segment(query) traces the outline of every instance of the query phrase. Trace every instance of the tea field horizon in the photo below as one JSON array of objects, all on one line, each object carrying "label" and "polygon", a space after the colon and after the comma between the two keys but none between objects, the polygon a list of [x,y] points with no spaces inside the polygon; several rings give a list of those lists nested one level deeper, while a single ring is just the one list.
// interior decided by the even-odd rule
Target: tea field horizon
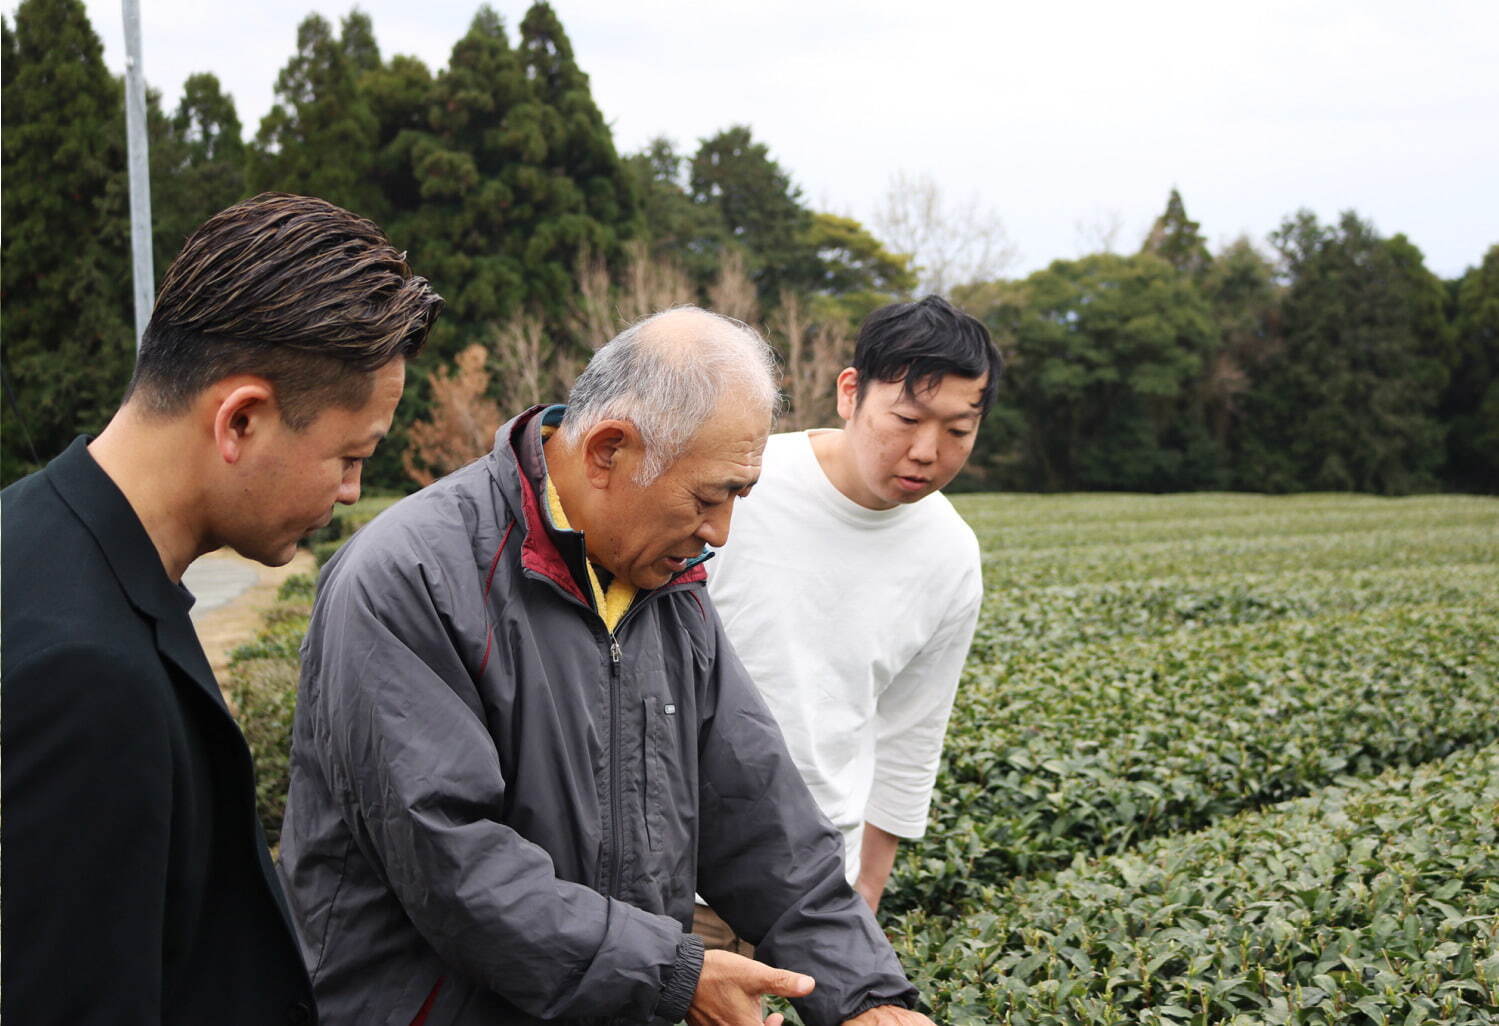
[{"label": "tea field horizon", "polygon": [[952,719],[927,837],[904,846],[881,917],[937,1020],[950,1023],[1499,1023],[1499,499],[1467,496],[1223,495],[956,495],[952,501],[977,532],[983,554],[986,597]]},{"label": "tea field horizon", "polygon": [[[986,597],[953,714],[926,838],[904,844],[879,917],[938,1024],[1478,1024],[1499,1022],[1499,499],[1473,496],[1004,494],[968,493],[951,499],[980,538]],[[258,639],[238,650],[225,685],[256,755],[262,817],[273,840],[279,829],[300,642],[315,588],[310,576],[289,582]],[[347,510],[314,548],[321,561],[390,499]]]}]

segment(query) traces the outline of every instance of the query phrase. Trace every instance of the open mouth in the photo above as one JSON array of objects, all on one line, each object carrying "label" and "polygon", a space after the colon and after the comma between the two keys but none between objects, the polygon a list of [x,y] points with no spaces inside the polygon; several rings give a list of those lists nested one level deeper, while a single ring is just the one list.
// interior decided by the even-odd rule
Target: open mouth
[{"label": "open mouth", "polygon": [[705,548],[688,555],[668,555],[663,557],[663,561],[673,575],[685,569],[707,549]]}]

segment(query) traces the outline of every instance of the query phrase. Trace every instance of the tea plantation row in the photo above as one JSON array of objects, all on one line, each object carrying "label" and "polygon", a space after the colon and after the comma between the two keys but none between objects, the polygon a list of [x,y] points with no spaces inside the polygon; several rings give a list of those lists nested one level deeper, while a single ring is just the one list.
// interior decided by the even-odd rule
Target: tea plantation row
[{"label": "tea plantation row", "polygon": [[1049,879],[1022,880],[1008,887],[986,886],[963,907],[912,911],[889,930],[929,1003],[951,1024],[1008,1023],[1020,1026],[1072,1023],[1486,1023],[1499,1021],[1499,745],[1488,745],[1413,770],[1395,769],[1369,780],[1346,781],[1273,809],[1243,814],[1195,834],[1157,839],[1133,852],[1079,863]]},{"label": "tea plantation row", "polygon": [[1438,758],[1464,745],[1499,739],[1499,678],[1494,650],[1499,633],[1499,574],[1485,597],[1455,608],[1427,602],[1359,612],[1177,631],[1145,638],[1128,636],[1037,651],[970,669],[952,724],[931,834],[919,860],[902,863],[897,905],[952,903],[970,886],[1067,864],[1075,855],[1119,851],[1147,835],[1198,827],[1240,810],[1296,796],[1345,774],[1368,775],[1396,763],[1412,764]]},{"label": "tea plantation row", "polygon": [[[1499,1023],[1499,841],[1499,641],[1499,502],[1492,499],[1208,496],[959,496],[955,501],[981,537],[988,594],[952,722],[927,838],[905,846],[881,915],[940,1022]],[[262,816],[273,839],[279,826],[300,642],[314,587],[308,578],[292,580],[260,639],[240,650],[227,687],[257,756]]]},{"label": "tea plantation row", "polygon": [[987,596],[954,716],[927,838],[902,849],[886,923],[938,1018],[949,1023],[1499,1023],[1499,610],[1499,501],[1475,498],[976,496],[956,500],[984,545]]}]

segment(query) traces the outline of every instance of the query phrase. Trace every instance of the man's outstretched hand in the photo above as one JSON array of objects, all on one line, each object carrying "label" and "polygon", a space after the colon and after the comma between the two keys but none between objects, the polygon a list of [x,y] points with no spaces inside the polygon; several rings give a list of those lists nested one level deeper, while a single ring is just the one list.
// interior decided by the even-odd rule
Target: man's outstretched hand
[{"label": "man's outstretched hand", "polygon": [[[761,1026],[761,1000],[762,996],[801,997],[810,993],[816,985],[811,977],[771,966],[727,951],[711,950],[705,952],[697,988],[687,1014],[687,1022],[692,1026]],[[762,1026],[781,1026],[782,1016],[773,1013]]]}]

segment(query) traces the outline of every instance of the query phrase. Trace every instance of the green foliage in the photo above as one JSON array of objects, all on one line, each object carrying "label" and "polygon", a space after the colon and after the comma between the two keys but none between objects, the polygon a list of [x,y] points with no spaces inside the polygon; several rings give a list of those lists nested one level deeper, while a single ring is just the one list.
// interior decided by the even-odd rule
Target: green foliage
[{"label": "green foliage", "polygon": [[[1499,662],[1489,640],[1499,632],[1499,507],[1490,499],[1212,496],[961,496],[956,503],[981,537],[989,592],[952,723],[928,837],[904,847],[884,909],[888,933],[939,1021],[966,1024],[1482,1022],[1499,1004]],[[300,643],[314,587],[307,576],[290,580],[256,642],[237,651],[226,688],[255,753],[261,817],[274,840],[282,817]],[[356,505],[341,528],[350,530],[392,500]]]},{"label": "green foliage", "polygon": [[381,67],[369,15],[355,10],[343,20],[339,35],[321,15],[311,14],[297,28],[297,50],[276,79],[277,102],[262,121],[250,158],[249,175],[253,191],[274,190],[315,195],[379,221],[388,213],[372,178],[373,163],[378,150],[379,123],[360,85],[361,75]]},{"label": "green foliage", "polygon": [[911,292],[916,287],[916,276],[907,256],[892,253],[857,220],[825,213],[813,213],[803,240],[815,255],[817,268],[814,288],[817,296],[850,323],[853,328],[871,311]]},{"label": "green foliage", "polygon": [[5,27],[0,173],[4,178],[0,282],[4,313],[0,326],[5,384],[13,393],[21,418],[6,395],[0,421],[0,474],[7,482],[57,455],[79,432],[101,430],[122,396],[133,364],[134,338],[130,285],[122,87],[103,65],[101,45],[79,0],[24,0],[16,10],[14,27]]},{"label": "green foliage", "polygon": [[1029,481],[1046,490],[1098,489],[1169,490],[1214,484],[1216,457],[1204,425],[1197,382],[1217,344],[1210,311],[1190,279],[1149,253],[1130,257],[1103,254],[1055,264],[1030,276],[989,318],[1001,338],[1013,340],[1013,359],[1006,376],[1005,397],[1023,415],[1026,428],[1024,457]]},{"label": "green foliage", "polygon": [[154,265],[159,279],[193,230],[215,213],[248,195],[244,169],[247,157],[241,126],[232,98],[223,93],[217,77],[210,73],[197,73],[186,79],[182,98],[170,119],[159,115],[154,119],[150,147],[154,250]]},{"label": "green foliage", "polygon": [[540,314],[555,339],[565,338],[566,313],[576,289],[574,275],[580,250],[613,258],[638,225],[634,188],[614,150],[611,136],[590,95],[587,76],[576,66],[566,35],[549,6],[537,3],[523,19],[518,49],[512,48],[500,17],[483,6],[431,87],[426,130],[414,128],[396,136],[391,160],[406,159],[420,203],[397,227],[412,249],[412,261],[441,288],[450,305],[431,340],[431,357],[452,358],[462,346],[524,310]]},{"label": "green foliage", "polygon": [[310,604],[315,597],[316,589],[316,576],[312,574],[297,574],[285,579],[277,590],[277,602],[304,602]]},{"label": "green foliage", "polygon": [[[216,210],[269,187],[317,194],[376,219],[450,303],[412,375],[388,440],[365,469],[370,484],[402,489],[408,424],[429,412],[428,374],[474,341],[491,342],[524,315],[542,326],[540,353],[498,353],[569,377],[613,318],[606,279],[625,280],[638,242],[663,265],[653,303],[680,300],[679,267],[704,302],[726,302],[750,318],[806,320],[835,334],[915,284],[911,258],[888,245],[921,250],[933,276],[960,279],[961,250],[1003,251],[1003,230],[970,207],[949,213],[933,180],[902,178],[881,239],[854,220],[808,209],[791,177],[745,124],[703,138],[689,159],[664,138],[622,161],[555,10],[533,3],[512,40],[496,12],[483,5],[443,68],[432,71],[413,57],[382,58],[369,16],[356,10],[335,25],[315,13],[298,25],[294,52],[276,78],[276,103],[247,147],[234,105],[211,73],[191,76],[174,108],[148,91],[156,273],[162,274],[187,234]],[[954,291],[993,328],[1012,361],[998,404],[986,420],[962,487],[1161,490],[1236,487],[1261,491],[1352,490],[1397,494],[1445,487],[1499,492],[1499,255],[1444,288],[1404,236],[1382,239],[1352,213],[1327,227],[1305,212],[1289,218],[1273,238],[1283,260],[1278,270],[1245,239],[1211,256],[1175,189],[1137,255],[1063,261],[1020,282],[978,282]],[[78,432],[100,430],[122,395],[134,357],[121,85],[103,68],[99,44],[78,0],[23,0],[3,33],[3,250],[0,254],[4,396],[0,416],[0,484],[52,457]],[[754,279],[759,310],[730,299],[717,278],[742,259]]]},{"label": "green foliage", "polygon": [[981,538],[988,591],[952,721],[927,838],[904,847],[883,908],[904,961],[942,1022],[1350,1022],[1371,996],[1397,1021],[1457,1021],[1472,1002],[1495,998],[1463,984],[1499,952],[1493,921],[1464,918],[1497,911],[1499,860],[1493,829],[1499,780],[1408,768],[1499,739],[1499,661],[1489,639],[1499,633],[1499,505],[1488,499],[1205,496],[960,496],[955,502]]},{"label": "green foliage", "polygon": [[1260,371],[1260,367],[1281,343],[1279,319],[1282,288],[1276,283],[1273,263],[1258,251],[1247,238],[1240,238],[1223,249],[1201,275],[1200,287],[1211,308],[1220,343],[1202,379],[1201,392],[1209,431],[1222,457],[1231,450],[1232,434],[1242,428],[1242,395]]},{"label": "green foliage", "polygon": [[733,241],[744,249],[762,301],[775,301],[782,290],[802,291],[818,276],[816,254],[808,239],[812,216],[800,203],[800,191],[770,154],[767,145],[754,140],[749,126],[735,125],[702,142],[691,164],[691,192],[694,200],[717,209]]},{"label": "green foliage", "polygon": [[1307,211],[1288,220],[1274,237],[1292,280],[1283,305],[1284,346],[1270,359],[1246,396],[1247,429],[1239,433],[1236,473],[1242,486],[1278,491],[1317,489],[1401,494],[1431,488],[1443,456],[1442,431],[1434,416],[1454,360],[1441,283],[1423,267],[1420,254],[1402,235],[1385,241],[1350,211],[1334,227],[1324,227]]},{"label": "green foliage", "polygon": [[[300,669],[300,651],[316,595],[317,577],[311,573],[289,576],[278,589],[276,602],[265,614],[255,638],[233,650],[223,688],[237,720],[249,743],[256,770],[257,812],[272,846],[278,842],[289,780],[290,748]],[[398,499],[390,496],[364,498],[346,510],[342,508],[312,546],[320,568],[352,534]]]},{"label": "green foliage", "polygon": [[694,201],[687,188],[686,173],[687,158],[679,154],[669,139],[657,137],[641,152],[627,157],[624,164],[640,203],[644,233],[655,259],[668,259],[680,264],[700,291],[705,291],[718,271],[721,250],[728,244],[729,230],[716,206]]},{"label": "green foliage", "polygon": [[1489,745],[1416,770],[1401,768],[1367,781],[1348,781],[1270,811],[1250,812],[1195,835],[1165,838],[1130,854],[1075,864],[1055,877],[993,887],[957,914],[916,911],[900,919],[890,933],[940,1020],[956,1024],[1275,1023],[1491,1023],[1499,1009],[1499,747]]},{"label": "green foliage", "polygon": [[1199,277],[1206,272],[1212,261],[1198,223],[1188,218],[1178,189],[1172,188],[1165,211],[1157,218],[1142,245],[1141,252],[1154,254],[1164,260],[1178,271],[1192,277]]},{"label": "green foliage", "polygon": [[1456,350],[1450,382],[1442,404],[1442,419],[1448,423],[1446,479],[1474,491],[1499,494],[1499,244],[1490,248],[1480,266],[1469,271],[1458,284],[1454,322]]},{"label": "green foliage", "polygon": [[239,649],[224,682],[224,691],[248,743],[255,766],[257,814],[272,847],[278,844],[289,784],[290,742],[297,695],[299,668],[295,647],[286,655],[278,647],[277,652],[261,654],[250,648]]}]

